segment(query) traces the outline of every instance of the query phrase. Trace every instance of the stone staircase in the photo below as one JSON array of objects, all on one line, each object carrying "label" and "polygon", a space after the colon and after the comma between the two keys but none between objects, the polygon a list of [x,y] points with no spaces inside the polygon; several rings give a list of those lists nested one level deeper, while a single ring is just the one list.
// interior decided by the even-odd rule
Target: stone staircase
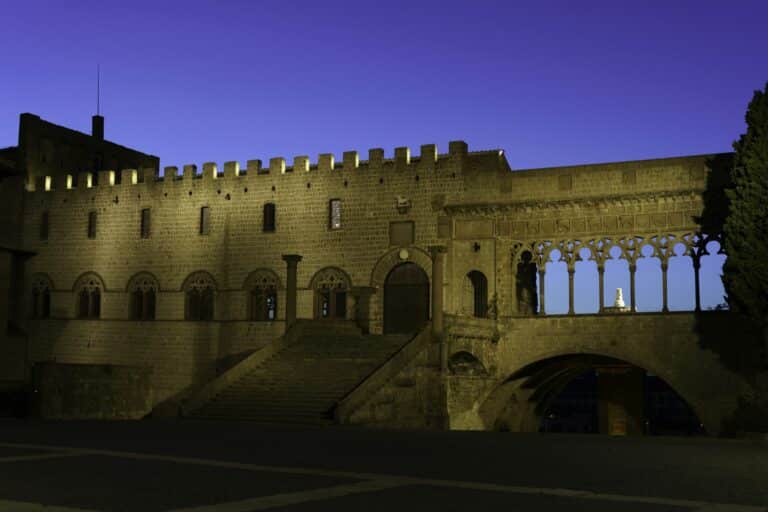
[{"label": "stone staircase", "polygon": [[335,405],[406,344],[414,335],[363,335],[352,322],[339,322],[318,321],[308,323],[299,338],[232,383],[199,408],[190,412],[189,417],[204,419],[239,419],[274,424],[326,425],[333,423],[332,414]]}]

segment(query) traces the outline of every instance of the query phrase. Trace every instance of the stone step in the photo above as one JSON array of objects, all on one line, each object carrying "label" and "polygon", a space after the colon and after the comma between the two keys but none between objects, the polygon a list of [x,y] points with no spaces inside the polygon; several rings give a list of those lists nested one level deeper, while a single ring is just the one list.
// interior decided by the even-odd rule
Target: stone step
[{"label": "stone step", "polygon": [[212,406],[201,409],[201,413],[222,412],[237,412],[247,414],[277,415],[296,416],[321,416],[330,411],[332,407],[301,408],[279,407],[259,407],[236,404],[227,404],[227,406]]},{"label": "stone step", "polygon": [[215,412],[196,415],[197,418],[203,419],[207,418],[214,419],[230,419],[235,418],[245,420],[278,424],[332,424],[332,419],[318,415],[314,416],[301,416],[301,417],[281,415],[263,415],[234,412]]},{"label": "stone step", "polygon": [[352,322],[315,322],[306,325],[301,339],[280,351],[220,392],[217,396],[192,414],[198,418],[234,418],[274,424],[304,423],[309,424],[329,424],[333,422],[328,416],[335,405],[403,346],[411,336],[363,336]]},{"label": "stone step", "polygon": [[254,415],[270,416],[281,415],[289,417],[321,417],[330,411],[330,408],[324,409],[300,409],[278,408],[270,408],[233,405],[223,407],[207,407],[200,410],[201,414],[232,412],[236,412],[253,416]]},{"label": "stone step", "polygon": [[321,408],[319,409],[332,407],[338,402],[332,399],[326,400],[301,401],[279,400],[256,400],[245,397],[231,397],[226,400],[214,400],[205,405],[217,406],[228,405],[261,407],[280,408],[312,409]]}]

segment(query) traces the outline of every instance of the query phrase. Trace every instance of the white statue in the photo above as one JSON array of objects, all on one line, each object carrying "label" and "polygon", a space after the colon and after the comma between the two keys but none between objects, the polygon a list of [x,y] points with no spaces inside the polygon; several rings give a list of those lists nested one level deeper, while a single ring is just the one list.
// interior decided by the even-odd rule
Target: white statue
[{"label": "white statue", "polygon": [[620,288],[616,288],[616,296],[614,304],[614,307],[622,308],[626,307],[623,299],[622,288],[618,287]]}]

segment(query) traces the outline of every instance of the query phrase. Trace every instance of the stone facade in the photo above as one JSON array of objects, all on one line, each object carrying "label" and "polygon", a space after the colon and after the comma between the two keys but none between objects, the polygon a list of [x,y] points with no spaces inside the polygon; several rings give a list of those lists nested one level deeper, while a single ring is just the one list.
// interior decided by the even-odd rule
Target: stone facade
[{"label": "stone facade", "polygon": [[[713,234],[702,234],[695,218],[702,213],[710,155],[529,170],[512,171],[502,150],[470,151],[465,142],[453,141],[442,154],[435,145],[422,145],[418,157],[407,148],[396,148],[391,159],[380,149],[371,149],[362,161],[357,151],[345,152],[338,163],[331,154],[320,154],[315,162],[304,156],[239,162],[165,167],[162,177],[154,160],[139,159],[129,168],[76,173],[63,168],[54,174],[36,164],[23,176],[7,176],[0,184],[2,223],[13,228],[4,235],[10,249],[26,253],[22,271],[15,273],[14,301],[22,306],[8,312],[8,320],[22,327],[25,336],[3,339],[6,352],[24,342],[27,367],[37,361],[151,366],[156,403],[182,398],[243,357],[280,337],[285,331],[286,307],[292,307],[285,255],[297,255],[295,317],[302,319],[317,317],[328,307],[320,288],[341,290],[333,309],[371,333],[382,333],[389,271],[406,261],[419,266],[432,280],[434,247],[445,247],[441,308],[450,316],[442,346],[419,354],[400,376],[383,386],[378,406],[353,412],[351,422],[414,426],[435,425],[434,415],[421,423],[408,405],[397,415],[398,386],[412,389],[411,403],[436,402],[423,397],[443,396],[448,428],[492,428],[494,421],[477,412],[495,388],[522,365],[570,349],[579,352],[590,350],[588,341],[562,343],[567,332],[593,333],[569,322],[619,323],[607,332],[632,328],[621,321],[643,323],[645,356],[635,358],[634,348],[594,351],[639,365],[653,366],[660,322],[678,327],[679,319],[627,320],[541,319],[543,269],[555,249],[570,267],[586,254],[601,267],[615,245],[632,268],[645,244],[663,264],[677,242],[696,260]],[[456,326],[472,316],[481,300],[494,328],[471,343],[456,335]],[[212,291],[211,318],[201,321],[190,319],[190,282],[196,280]],[[267,279],[275,317],[253,319],[254,283]],[[138,275],[151,293],[152,319],[132,319]],[[33,318],[35,285],[48,291],[46,318]],[[97,292],[98,310],[82,310],[85,281]],[[680,350],[694,355],[686,323]],[[693,404],[702,399],[700,389],[689,392]]]}]

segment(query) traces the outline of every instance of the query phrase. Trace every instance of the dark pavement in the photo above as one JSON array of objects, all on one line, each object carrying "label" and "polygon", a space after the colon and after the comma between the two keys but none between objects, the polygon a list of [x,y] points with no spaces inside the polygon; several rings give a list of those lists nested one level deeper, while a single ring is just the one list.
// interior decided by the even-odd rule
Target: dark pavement
[{"label": "dark pavement", "polygon": [[2,419],[0,423],[0,511],[132,511],[195,510],[199,512],[264,510],[297,511],[377,511],[381,510],[456,511],[496,508],[519,511],[559,510],[620,511],[768,511],[768,442],[668,437],[621,438],[590,435],[379,431],[350,428],[306,429],[261,426],[245,422],[164,421],[115,422],[47,422]]}]

